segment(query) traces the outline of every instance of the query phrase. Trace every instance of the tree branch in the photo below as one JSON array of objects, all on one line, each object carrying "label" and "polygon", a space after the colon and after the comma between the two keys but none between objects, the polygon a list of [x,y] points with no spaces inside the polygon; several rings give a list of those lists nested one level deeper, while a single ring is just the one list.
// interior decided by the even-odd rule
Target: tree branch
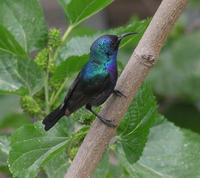
[{"label": "tree branch", "polygon": [[[131,101],[140,86],[153,65],[157,60],[161,49],[169,33],[175,22],[180,15],[186,5],[187,0],[163,0],[161,4],[153,18],[150,24],[131,57],[129,61],[121,75],[117,83],[116,88],[125,94],[128,98],[122,97],[117,97],[113,95],[109,98],[105,104],[101,113],[100,113],[104,118],[108,118],[114,121],[115,124],[119,124],[120,120],[126,112]],[[97,119],[93,123],[89,132],[85,138],[80,148],[67,173],[66,172],[65,178],[88,178],[92,174],[101,158],[104,151],[107,145],[111,139],[116,133],[116,129],[110,128],[103,124]]]}]

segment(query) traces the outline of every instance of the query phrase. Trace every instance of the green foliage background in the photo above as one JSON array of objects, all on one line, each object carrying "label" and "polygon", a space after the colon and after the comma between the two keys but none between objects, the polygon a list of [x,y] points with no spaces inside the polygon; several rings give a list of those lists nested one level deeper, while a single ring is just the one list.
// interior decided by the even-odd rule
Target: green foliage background
[{"label": "green foliage background", "polygon": [[[94,118],[91,114],[82,109],[70,116],[70,118],[62,119],[52,130],[45,132],[41,123],[42,118],[62,101],[71,82],[77,73],[87,61],[91,43],[100,35],[109,33],[118,34],[132,31],[139,32],[137,36],[127,39],[120,45],[119,64],[119,72],[123,69],[125,63],[123,58],[129,56],[141,37],[149,23],[148,19],[142,21],[134,17],[128,24],[118,28],[95,32],[85,33],[80,23],[112,3],[112,0],[58,0],[63,9],[69,25],[63,36],[58,29],[48,29],[44,17],[41,5],[38,0],[20,0],[16,1],[6,0],[0,0],[0,106],[0,173],[6,176],[22,178],[33,178],[38,177],[59,178],[63,177],[71,163]],[[188,13],[186,11],[174,28],[165,47],[161,53],[160,60],[136,95],[118,129],[116,136],[110,144],[92,177],[97,178],[194,178],[200,177],[200,126],[200,110],[199,106],[200,96],[199,92],[200,88],[200,47],[199,42],[200,32],[197,28],[188,33],[187,28]],[[190,8],[196,8],[197,1],[192,1]]]}]

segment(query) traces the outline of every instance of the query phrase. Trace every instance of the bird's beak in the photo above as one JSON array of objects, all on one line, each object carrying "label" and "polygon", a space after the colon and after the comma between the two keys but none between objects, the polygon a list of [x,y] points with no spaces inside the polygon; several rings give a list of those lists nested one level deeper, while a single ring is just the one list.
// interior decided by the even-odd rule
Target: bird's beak
[{"label": "bird's beak", "polygon": [[128,36],[138,34],[137,32],[131,32],[123,34],[118,37],[118,42],[120,43],[122,39]]}]

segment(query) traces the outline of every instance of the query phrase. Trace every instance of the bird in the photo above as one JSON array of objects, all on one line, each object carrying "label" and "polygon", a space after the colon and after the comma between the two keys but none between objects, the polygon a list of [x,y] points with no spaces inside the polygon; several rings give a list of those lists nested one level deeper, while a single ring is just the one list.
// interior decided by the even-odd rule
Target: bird
[{"label": "bird", "polygon": [[79,109],[84,106],[88,110],[109,127],[116,127],[111,120],[106,119],[102,117],[98,114],[91,108],[94,106],[99,106],[105,102],[109,96],[113,93],[117,96],[126,96],[120,91],[115,89],[116,84],[118,76],[117,65],[117,55],[119,47],[120,42],[127,36],[136,34],[138,34],[134,32],[130,32],[120,35],[121,36],[115,35],[105,35],[101,36],[95,40],[92,44],[90,48],[90,53],[88,62],[85,64],[69,88],[68,92],[65,98],[63,103],[61,103],[58,107],[45,117],[42,123],[44,124],[44,129],[47,131],[53,127],[64,115],[68,117],[71,114]]}]

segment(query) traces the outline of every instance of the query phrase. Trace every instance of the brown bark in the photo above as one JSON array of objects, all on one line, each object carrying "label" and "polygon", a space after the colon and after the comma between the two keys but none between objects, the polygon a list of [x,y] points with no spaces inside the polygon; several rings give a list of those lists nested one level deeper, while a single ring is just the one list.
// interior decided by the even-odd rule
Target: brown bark
[{"label": "brown bark", "polygon": [[[114,123],[118,125],[121,119],[126,112],[131,101],[140,86],[144,80],[146,76],[156,61],[159,55],[161,49],[169,33],[175,22],[180,15],[186,5],[187,0],[163,0],[161,4],[153,18],[150,24],[131,57],[129,61],[121,75],[117,83],[116,88],[125,94],[128,97],[120,97],[112,96],[108,99],[103,108],[102,112],[100,113],[104,118],[108,118],[114,121]],[[92,174],[101,158],[104,151],[107,145],[111,139],[116,133],[116,129],[110,128],[101,123],[97,118],[92,125],[90,130],[83,142],[79,150],[68,171],[65,176],[65,178],[88,178]]]}]

